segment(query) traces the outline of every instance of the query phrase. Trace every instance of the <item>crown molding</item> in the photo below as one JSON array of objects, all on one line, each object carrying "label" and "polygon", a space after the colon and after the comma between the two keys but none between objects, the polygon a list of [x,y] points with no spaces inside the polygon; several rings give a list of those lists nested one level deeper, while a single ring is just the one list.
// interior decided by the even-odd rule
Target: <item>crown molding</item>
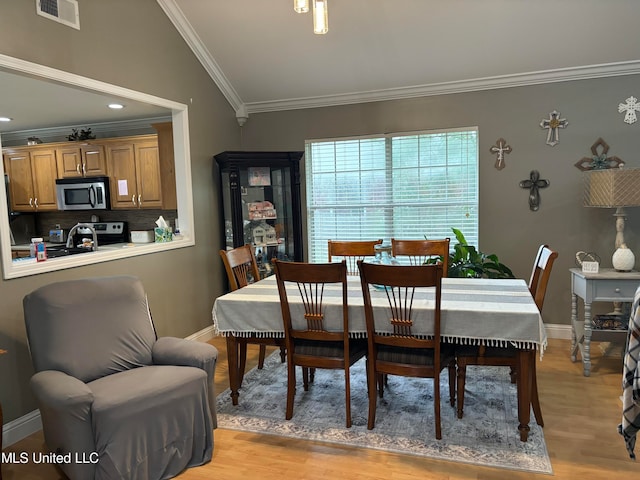
[{"label": "crown molding", "polygon": [[174,0],[156,0],[159,4],[235,111],[240,125],[244,124],[250,114],[268,112],[333,106],[451,94],[543,84],[628,75],[640,74],[640,60],[565,68],[447,82],[342,94],[247,103],[243,103],[240,97],[232,86],[211,54],[205,46]]},{"label": "crown molding", "polygon": [[243,107],[243,103],[239,96],[212,55],[205,46],[181,10],[173,0],[156,0],[160,6],[191,49],[197,58],[214,81],[231,106],[236,112]]},{"label": "crown molding", "polygon": [[288,110],[313,108],[412,98],[427,96],[442,95],[543,84],[628,75],[635,75],[640,74],[640,61],[623,62],[576,67],[481,78],[475,79],[379,90],[364,92],[260,102],[249,103],[245,104],[247,114]]}]

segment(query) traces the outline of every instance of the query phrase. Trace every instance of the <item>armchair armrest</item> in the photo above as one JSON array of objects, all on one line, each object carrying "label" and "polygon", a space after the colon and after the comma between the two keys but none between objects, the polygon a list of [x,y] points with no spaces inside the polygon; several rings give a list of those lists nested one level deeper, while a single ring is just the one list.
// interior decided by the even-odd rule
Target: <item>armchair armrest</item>
[{"label": "armchair armrest", "polygon": [[214,377],[218,351],[214,346],[207,343],[173,337],[160,337],[153,346],[152,351],[153,363],[157,365],[168,365],[189,366],[199,368],[205,371],[207,375],[208,381],[209,404],[214,428],[218,427],[215,406],[216,401],[214,383]]},{"label": "armchair armrest", "polygon": [[[86,454],[86,458],[96,450],[94,437],[91,425],[91,411],[94,398],[93,394],[88,386],[78,379],[59,371],[46,370],[37,373],[31,377],[31,386],[39,407],[44,428],[46,445],[53,452],[79,454]],[[93,478],[95,465],[91,464],[79,465],[73,467],[79,478]]]}]

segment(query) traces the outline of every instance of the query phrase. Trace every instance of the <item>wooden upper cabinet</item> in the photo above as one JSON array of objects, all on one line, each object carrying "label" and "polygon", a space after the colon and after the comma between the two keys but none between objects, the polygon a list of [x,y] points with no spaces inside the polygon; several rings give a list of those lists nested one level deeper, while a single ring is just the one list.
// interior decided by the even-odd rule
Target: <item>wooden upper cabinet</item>
[{"label": "wooden upper cabinet", "polygon": [[27,212],[57,210],[56,190],[55,181],[57,177],[56,150],[47,148],[27,149],[13,149],[8,149],[4,156],[6,169],[9,176],[10,197],[13,210]]},{"label": "wooden upper cabinet", "polygon": [[77,145],[73,145],[57,148],[56,153],[58,165],[58,173],[62,178],[78,177],[97,176],[106,175],[106,163],[104,146],[88,144]]},{"label": "wooden upper cabinet", "polygon": [[154,134],[102,139],[90,142],[52,143],[45,145],[3,148],[3,160],[10,179],[11,204],[14,211],[57,210],[56,188],[55,183],[56,178],[109,176],[110,184],[111,208],[115,209],[160,208],[169,210],[177,209],[174,154],[173,147],[172,124],[168,122],[152,125],[158,133]]},{"label": "wooden upper cabinet", "polygon": [[175,160],[172,122],[153,123],[152,126],[157,132],[158,143],[160,162],[160,167],[162,186],[163,209],[177,209],[176,181],[175,176]]},{"label": "wooden upper cabinet", "polygon": [[157,140],[150,142],[143,142],[134,144],[136,162],[136,170],[139,208],[162,208],[162,181],[160,169],[160,165],[158,144]]},{"label": "wooden upper cabinet", "polygon": [[164,208],[162,192],[162,185],[163,179],[160,164],[158,141],[156,134],[147,136],[131,137],[113,142],[106,143],[106,151],[107,169],[110,179],[111,209],[154,208]]},{"label": "wooden upper cabinet", "polygon": [[126,209],[137,208],[137,197],[136,176],[134,150],[132,142],[123,144],[116,143],[106,145],[107,168],[109,173],[110,183],[111,209]]}]

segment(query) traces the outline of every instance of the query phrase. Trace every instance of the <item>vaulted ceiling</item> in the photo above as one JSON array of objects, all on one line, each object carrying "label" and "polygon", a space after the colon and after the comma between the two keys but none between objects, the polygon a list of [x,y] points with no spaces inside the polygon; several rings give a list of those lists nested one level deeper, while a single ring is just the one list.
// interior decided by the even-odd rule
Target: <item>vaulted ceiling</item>
[{"label": "vaulted ceiling", "polygon": [[[315,35],[312,30],[312,13],[298,14],[293,11],[293,0],[156,0],[235,110],[241,124],[251,113],[333,105],[469,91],[615,75],[640,74],[640,0],[328,0],[329,32],[325,35]],[[10,124],[0,124],[0,133],[94,121],[103,122],[168,115],[167,110],[128,100],[126,109],[117,113],[107,111],[104,105],[117,98],[0,72],[0,83],[3,93],[0,103],[0,115],[15,117]],[[26,88],[30,102],[26,102],[24,93]],[[29,111],[29,104],[38,114]]]},{"label": "vaulted ceiling", "polygon": [[325,35],[315,35],[312,30],[312,15],[294,13],[293,0],[157,0],[220,88],[240,118],[258,112],[341,104],[495,88],[615,75],[640,73],[639,0],[328,0],[329,32]]}]

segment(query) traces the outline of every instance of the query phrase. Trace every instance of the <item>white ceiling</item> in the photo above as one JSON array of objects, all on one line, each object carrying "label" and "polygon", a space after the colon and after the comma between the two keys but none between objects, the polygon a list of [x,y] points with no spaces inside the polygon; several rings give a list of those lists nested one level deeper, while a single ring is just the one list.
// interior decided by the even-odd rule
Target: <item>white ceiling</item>
[{"label": "white ceiling", "polygon": [[[111,122],[122,122],[141,119],[162,117],[172,115],[169,110],[149,104],[94,91],[85,90],[75,86],[65,85],[46,79],[0,70],[0,115],[14,119],[10,122],[0,122],[0,133],[15,132],[56,127],[69,127],[67,132],[71,134],[71,127],[83,128],[88,124]],[[107,104],[117,102],[126,106],[121,110],[108,109]]]},{"label": "white ceiling", "polygon": [[313,35],[311,13],[298,14],[293,11],[293,0],[157,0],[240,116],[255,112],[329,105],[463,91],[640,72],[640,45],[639,36],[640,0],[328,0],[329,32],[325,35]]}]

